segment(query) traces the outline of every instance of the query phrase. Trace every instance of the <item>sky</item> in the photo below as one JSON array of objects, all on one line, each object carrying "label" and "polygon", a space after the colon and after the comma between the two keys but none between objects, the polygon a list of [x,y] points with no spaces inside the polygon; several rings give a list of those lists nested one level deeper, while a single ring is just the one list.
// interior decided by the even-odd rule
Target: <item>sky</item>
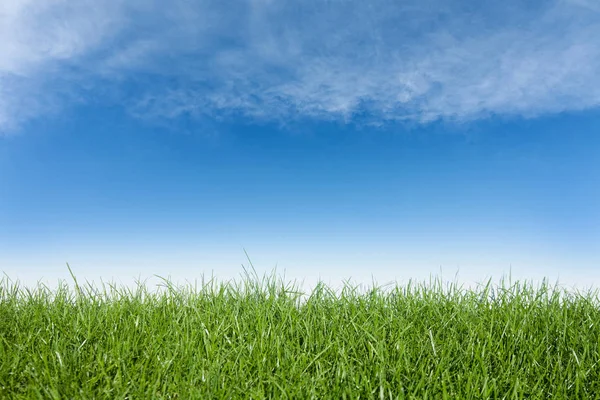
[{"label": "sky", "polygon": [[168,3],[149,0],[3,0],[0,4],[0,269],[5,276],[29,284],[69,279],[68,263],[79,280],[128,282],[161,276],[187,282],[212,276],[222,280],[240,277],[250,260],[259,274],[276,270],[278,275],[310,285],[320,280],[333,285],[347,280],[363,284],[424,280],[436,276],[469,284],[510,275],[515,279],[549,280],[582,287],[600,284],[600,46],[600,3],[595,0],[573,0],[484,2],[465,0],[302,0],[173,0]]}]

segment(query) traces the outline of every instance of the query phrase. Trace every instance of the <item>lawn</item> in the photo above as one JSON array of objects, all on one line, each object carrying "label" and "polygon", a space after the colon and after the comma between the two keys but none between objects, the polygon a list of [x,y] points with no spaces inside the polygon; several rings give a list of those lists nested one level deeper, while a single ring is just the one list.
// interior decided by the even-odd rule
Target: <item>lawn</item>
[{"label": "lawn", "polygon": [[195,285],[175,286],[166,279],[158,290],[150,290],[142,283],[135,289],[106,285],[63,284],[53,291],[42,285],[29,290],[5,278],[0,283],[0,398],[21,399],[212,399],[265,398],[324,399],[501,399],[571,399],[600,398],[600,305],[597,292],[574,293],[554,285],[504,281],[466,290],[455,284],[445,285],[438,281],[364,290],[349,285],[337,292],[322,284],[304,295],[291,285],[272,275],[261,279],[248,277],[236,282],[220,283],[213,280]]}]

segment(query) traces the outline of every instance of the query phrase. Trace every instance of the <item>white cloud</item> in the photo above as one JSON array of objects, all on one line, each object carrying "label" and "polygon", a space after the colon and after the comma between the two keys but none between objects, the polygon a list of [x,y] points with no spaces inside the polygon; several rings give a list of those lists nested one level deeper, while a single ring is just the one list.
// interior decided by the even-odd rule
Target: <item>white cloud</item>
[{"label": "white cloud", "polygon": [[[84,101],[92,93],[96,99],[118,103],[138,116],[175,118],[183,114],[221,116],[240,114],[251,118],[283,120],[302,117],[351,120],[357,113],[368,114],[373,121],[400,120],[425,121],[440,119],[472,120],[494,114],[531,116],[599,107],[600,103],[600,15],[594,0],[559,0],[535,4],[516,0],[486,5],[455,0],[364,1],[352,0],[253,0],[229,2],[210,0],[164,2],[135,0],[3,0],[0,9],[0,130],[7,130],[29,120],[65,108],[73,101]],[[120,90],[123,82],[137,90]]]},{"label": "white cloud", "polygon": [[121,14],[115,2],[100,3],[90,0],[69,1],[65,0],[3,0],[0,4],[0,132],[11,130],[21,123],[33,118],[58,111],[68,94],[78,89],[70,86],[78,83],[79,77],[74,73],[69,71],[82,57],[108,41]]}]

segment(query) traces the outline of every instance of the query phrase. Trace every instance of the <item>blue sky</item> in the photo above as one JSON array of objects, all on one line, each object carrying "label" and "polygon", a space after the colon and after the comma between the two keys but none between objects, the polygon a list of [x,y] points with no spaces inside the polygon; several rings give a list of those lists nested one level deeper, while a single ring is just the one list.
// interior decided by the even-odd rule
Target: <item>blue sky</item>
[{"label": "blue sky", "polygon": [[173,0],[167,8],[159,1],[127,1],[7,0],[0,7],[0,269],[10,277],[27,282],[67,278],[66,261],[80,277],[124,280],[156,274],[191,280],[210,273],[225,279],[241,274],[246,248],[259,272],[276,268],[294,280],[338,282],[349,277],[358,282],[422,279],[442,271],[445,277],[471,281],[508,274],[528,279],[559,278],[564,282],[582,285],[600,282],[600,49],[600,8],[594,0],[510,1],[491,5],[467,1],[206,1]]}]

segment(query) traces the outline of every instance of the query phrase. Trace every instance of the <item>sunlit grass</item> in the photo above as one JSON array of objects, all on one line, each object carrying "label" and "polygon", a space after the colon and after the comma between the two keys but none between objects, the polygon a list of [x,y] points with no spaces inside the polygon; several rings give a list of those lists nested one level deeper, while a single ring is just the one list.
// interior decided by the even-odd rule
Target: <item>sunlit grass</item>
[{"label": "sunlit grass", "polygon": [[597,292],[572,293],[547,284],[500,283],[469,290],[436,282],[384,289],[361,290],[348,286],[338,293],[321,284],[303,297],[295,288],[272,275],[261,279],[248,277],[237,283],[204,282],[195,286],[176,287],[165,279],[163,289],[150,291],[143,283],[135,290],[108,285],[61,286],[53,290],[43,286],[28,290],[4,278],[0,283],[0,398],[175,399],[246,398],[417,399],[459,399],[514,398],[559,399],[600,398],[600,310]]}]

